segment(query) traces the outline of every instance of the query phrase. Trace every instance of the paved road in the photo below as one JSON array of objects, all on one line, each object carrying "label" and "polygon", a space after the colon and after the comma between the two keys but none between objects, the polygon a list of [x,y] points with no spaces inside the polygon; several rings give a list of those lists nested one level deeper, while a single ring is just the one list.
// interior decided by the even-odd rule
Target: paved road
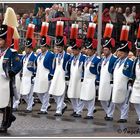
[{"label": "paved road", "polygon": [[[94,119],[92,120],[86,120],[82,118],[76,118],[69,116],[72,112],[71,106],[68,102],[68,109],[64,114],[62,117],[56,117],[54,116],[55,110],[55,105],[56,104],[52,103],[52,106],[47,115],[38,115],[37,113],[40,107],[40,103],[37,103],[34,108],[32,113],[26,115],[23,111],[25,107],[25,104],[20,105],[19,111],[14,113],[15,114],[17,118],[16,120],[10,128],[7,134],[0,134],[1,136],[16,137],[14,136],[25,137],[35,136],[44,137],[96,137],[120,137],[124,136],[133,137],[140,137],[140,127],[137,125],[135,123],[137,117],[133,107],[132,105],[130,110],[129,115],[128,123],[122,124],[116,123],[119,118],[119,112],[120,111],[116,110],[114,116],[114,121],[112,122],[108,122],[104,121],[104,118],[105,114],[98,103],[96,106],[97,111],[94,115]],[[85,109],[82,115],[83,117],[86,116],[86,111]],[[0,115],[0,122],[1,120],[1,113]]]}]

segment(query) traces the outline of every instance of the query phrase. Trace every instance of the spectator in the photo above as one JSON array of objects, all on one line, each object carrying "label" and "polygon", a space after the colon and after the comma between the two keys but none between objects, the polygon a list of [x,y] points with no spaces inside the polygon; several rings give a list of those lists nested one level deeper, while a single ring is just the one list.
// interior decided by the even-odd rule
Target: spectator
[{"label": "spectator", "polygon": [[57,12],[55,14],[55,18],[60,17],[65,17],[64,12],[64,8],[61,6],[59,6],[59,8]]},{"label": "spectator", "polygon": [[116,11],[114,7],[115,6],[111,6],[109,11],[109,15],[112,23],[116,23],[116,19],[117,21],[116,16]]},{"label": "spectator", "polygon": [[136,18],[136,6],[134,6],[132,7],[132,11],[131,16],[132,14],[134,21]]},{"label": "spectator", "polygon": [[49,16],[50,8],[46,8],[45,11],[45,21],[48,22],[49,22]]},{"label": "spectator", "polygon": [[83,19],[83,21],[89,21],[90,18],[88,17],[90,16],[88,7],[84,7],[82,15]]},{"label": "spectator", "polygon": [[125,13],[123,14],[125,18],[128,25],[132,25],[130,24],[134,23],[134,19],[131,13],[130,14],[130,9],[131,8],[127,7],[126,6]]},{"label": "spectator", "polygon": [[82,29],[79,29],[79,38],[81,38],[85,39],[87,33],[87,29],[88,27],[86,23],[85,24],[84,22],[83,27]]},{"label": "spectator", "polygon": [[123,14],[122,8],[120,7],[119,6],[118,10],[116,18],[117,18],[117,25],[116,29],[117,27],[116,31],[117,29],[116,38],[118,42],[120,37],[120,32],[123,24],[126,24],[126,20]]},{"label": "spectator", "polygon": [[82,15],[81,17],[82,12],[81,9],[78,9],[77,12],[77,19],[79,28],[82,28],[82,22],[79,21],[82,21]]},{"label": "spectator", "polygon": [[71,19],[72,20],[76,20],[77,18],[77,12],[75,11],[75,7],[71,5],[69,5],[67,13],[66,11],[65,14],[66,17]]},{"label": "spectator", "polygon": [[93,10],[93,8],[89,8],[89,21],[92,22],[93,22],[96,15],[96,14]]},{"label": "spectator", "polygon": [[109,9],[107,8],[105,8],[102,15],[102,35],[104,32],[106,23],[109,23],[111,21],[109,13]]},{"label": "spectator", "polygon": [[27,27],[29,23],[34,23],[32,24],[37,25],[37,20],[35,16],[34,17],[33,13],[30,13],[29,19],[28,17],[26,20],[26,25]]},{"label": "spectator", "polygon": [[109,13],[109,9],[105,8],[107,9],[104,9],[102,16],[102,20],[104,24],[105,22],[105,24],[111,21],[111,19]]},{"label": "spectator", "polygon": [[120,7],[119,6],[118,11],[116,17],[117,19],[117,23],[121,25],[124,24],[126,24],[126,20],[123,14],[122,8]]}]

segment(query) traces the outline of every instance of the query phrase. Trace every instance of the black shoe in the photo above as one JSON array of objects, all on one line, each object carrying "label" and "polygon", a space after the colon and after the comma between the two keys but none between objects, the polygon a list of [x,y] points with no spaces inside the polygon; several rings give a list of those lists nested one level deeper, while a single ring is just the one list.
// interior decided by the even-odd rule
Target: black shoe
[{"label": "black shoe", "polygon": [[136,124],[140,125],[140,121],[138,120],[137,119]]},{"label": "black shoe", "polygon": [[62,114],[60,113],[55,113],[54,116],[62,116]]},{"label": "black shoe", "polygon": [[40,114],[43,115],[48,114],[46,111],[41,111],[36,114]]},{"label": "black shoe", "polygon": [[127,120],[125,119],[121,119],[116,122],[120,123],[127,123]]},{"label": "black shoe", "polygon": [[47,109],[47,112],[51,107],[51,105],[49,105]]},{"label": "black shoe", "polygon": [[62,110],[62,114],[64,114],[65,110],[66,112],[67,107],[66,105]]},{"label": "black shoe", "polygon": [[7,128],[4,127],[0,127],[0,133],[7,133]]},{"label": "black shoe", "polygon": [[103,118],[107,121],[113,121],[113,118],[111,117],[106,116]]},{"label": "black shoe", "polygon": [[80,118],[82,117],[81,114],[77,114],[73,115],[73,117]]},{"label": "black shoe", "polygon": [[11,125],[13,121],[14,122],[16,119],[16,118],[13,114],[10,119],[8,125],[7,123],[7,127],[8,129]]},{"label": "black shoe", "polygon": [[98,111],[95,109],[94,108],[93,113],[96,113]]},{"label": "black shoe", "polygon": [[77,112],[72,112],[74,113],[70,114],[70,116],[74,116],[76,113]]},{"label": "black shoe", "polygon": [[85,117],[83,118],[85,119],[93,119],[93,116],[87,116]]},{"label": "black shoe", "polygon": [[24,113],[31,113],[33,111],[31,110],[25,110]]},{"label": "black shoe", "polygon": [[17,112],[18,111],[17,108],[13,108],[12,110],[13,112]]}]

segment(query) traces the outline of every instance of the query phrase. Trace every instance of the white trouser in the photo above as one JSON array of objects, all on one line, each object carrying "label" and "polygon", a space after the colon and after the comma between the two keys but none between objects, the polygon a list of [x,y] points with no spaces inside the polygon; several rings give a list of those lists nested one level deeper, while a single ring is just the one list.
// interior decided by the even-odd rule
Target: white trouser
[{"label": "white trouser", "polygon": [[116,104],[116,105],[119,109],[121,112],[120,120],[121,119],[127,119],[128,117],[129,105],[129,101],[127,104],[128,98],[128,96],[126,97],[124,102],[120,104]]},{"label": "white trouser", "polygon": [[79,98],[72,98],[70,99],[71,101],[74,112],[77,112],[78,110]]},{"label": "white trouser", "polygon": [[64,102],[64,100],[65,94],[61,95],[63,96],[54,96],[56,95],[53,96],[57,106],[56,109],[56,113],[58,113],[62,114],[62,110],[66,105]]},{"label": "white trouser", "polygon": [[42,111],[45,112],[43,111],[47,112],[47,109],[50,104],[49,102],[50,96],[50,94],[48,93],[51,83],[50,81],[49,84],[48,91],[44,93],[39,93],[37,94],[42,104],[40,111]]},{"label": "white trouser", "polygon": [[47,112],[47,109],[50,104],[49,105],[49,100],[50,94],[49,96],[48,92],[44,93],[41,93],[37,94],[42,104],[40,111],[43,111]]},{"label": "white trouser", "polygon": [[94,105],[95,107],[95,99],[89,101],[81,100],[79,101],[78,110],[76,113],[78,114],[82,114],[80,113],[83,111],[84,105],[86,107],[88,111],[87,116],[93,116],[93,112],[95,108]]},{"label": "white trouser", "polygon": [[103,109],[104,109],[105,113],[106,113],[107,117],[113,117],[113,115],[115,108],[115,104],[111,102],[110,102],[110,106],[108,108],[109,102],[109,101],[100,101],[101,104]]},{"label": "white trouser", "polygon": [[20,102],[20,98],[16,100],[16,99],[17,98],[13,97],[13,108],[18,109],[18,107]]},{"label": "white trouser", "polygon": [[135,109],[138,116],[139,122],[140,120],[140,104],[134,104]]},{"label": "white trouser", "polygon": [[34,103],[33,91],[33,87],[34,85],[32,83],[30,93],[27,95],[23,95],[23,98],[27,104],[27,108],[25,109],[29,110],[32,110],[32,107]]}]

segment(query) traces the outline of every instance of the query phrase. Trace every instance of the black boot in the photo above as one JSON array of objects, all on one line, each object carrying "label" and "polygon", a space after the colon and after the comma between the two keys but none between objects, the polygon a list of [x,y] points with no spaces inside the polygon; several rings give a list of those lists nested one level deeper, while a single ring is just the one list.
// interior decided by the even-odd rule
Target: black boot
[{"label": "black boot", "polygon": [[3,118],[2,123],[0,129],[0,133],[6,133],[7,131],[7,127],[6,114],[6,108],[5,108],[2,110],[3,114]]},{"label": "black boot", "polygon": [[6,116],[7,124],[7,128],[9,128],[11,126],[12,122],[16,120],[16,118],[12,113],[12,111],[10,107],[7,107],[6,110]]}]

